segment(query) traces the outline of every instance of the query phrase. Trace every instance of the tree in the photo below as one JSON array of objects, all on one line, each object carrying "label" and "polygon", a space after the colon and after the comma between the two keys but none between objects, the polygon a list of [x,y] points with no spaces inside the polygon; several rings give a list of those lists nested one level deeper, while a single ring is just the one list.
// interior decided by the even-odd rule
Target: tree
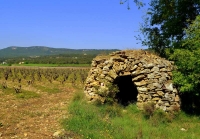
[{"label": "tree", "polygon": [[199,0],[151,0],[150,4],[150,8],[148,8],[148,11],[143,23],[141,27],[141,31],[144,36],[144,39],[141,39],[143,45],[147,46],[155,51],[162,56],[166,56],[165,53],[165,49],[168,48],[180,48],[182,39],[185,37],[185,33],[184,28],[187,28],[191,22],[195,19],[198,14],[199,16],[200,8],[200,4]]},{"label": "tree", "polygon": [[174,83],[178,88],[183,97],[183,105],[184,109],[189,110],[193,112],[197,110],[200,114],[200,91],[199,93],[200,85],[200,16],[197,16],[197,17],[191,24],[188,28],[184,30],[186,34],[184,39],[182,41],[182,45],[179,49],[174,49],[174,53],[170,55],[170,59],[174,61],[176,65],[176,69],[173,73],[173,81]]},{"label": "tree", "polygon": [[[144,6],[144,3],[140,0],[133,0],[136,5],[137,7],[138,5],[138,9],[139,8]],[[130,9],[129,0],[120,0],[120,4],[128,3],[127,4],[127,9],[129,10]]]},{"label": "tree", "polygon": [[173,73],[173,80],[174,84],[178,89],[180,93],[182,104],[182,109],[190,113],[196,113],[200,114],[200,52],[200,1],[198,0],[151,0],[149,8],[143,23],[141,27],[141,31],[144,36],[143,38],[138,37],[142,42],[143,45],[147,46],[157,52],[160,56],[168,58],[175,62],[175,69]]}]

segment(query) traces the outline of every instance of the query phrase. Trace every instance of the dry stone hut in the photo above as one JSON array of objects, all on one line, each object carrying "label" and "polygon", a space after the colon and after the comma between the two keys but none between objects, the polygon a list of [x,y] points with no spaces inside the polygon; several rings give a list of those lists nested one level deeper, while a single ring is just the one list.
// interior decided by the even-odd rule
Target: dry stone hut
[{"label": "dry stone hut", "polygon": [[84,90],[86,95],[90,101],[99,100],[103,103],[109,99],[113,99],[119,103],[126,105],[130,103],[136,102],[138,108],[142,109],[143,105],[148,102],[154,102],[156,107],[161,109],[165,111],[171,111],[176,110],[180,108],[180,101],[177,89],[173,86],[172,81],[172,74],[173,64],[169,61],[166,60],[146,51],[142,50],[126,50],[124,51],[120,51],[114,52],[107,56],[97,56],[92,62],[90,71],[86,80],[86,84]]}]

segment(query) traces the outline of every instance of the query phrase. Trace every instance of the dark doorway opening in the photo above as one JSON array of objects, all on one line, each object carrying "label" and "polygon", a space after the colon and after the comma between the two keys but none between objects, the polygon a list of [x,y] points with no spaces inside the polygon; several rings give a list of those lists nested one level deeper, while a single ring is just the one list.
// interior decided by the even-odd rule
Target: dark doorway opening
[{"label": "dark doorway opening", "polygon": [[127,76],[120,76],[115,79],[114,84],[115,84],[119,87],[119,91],[116,95],[116,99],[119,101],[117,102],[125,106],[130,105],[128,104],[133,103],[137,101],[137,98],[138,92],[136,87],[132,81],[132,77],[129,75]]}]

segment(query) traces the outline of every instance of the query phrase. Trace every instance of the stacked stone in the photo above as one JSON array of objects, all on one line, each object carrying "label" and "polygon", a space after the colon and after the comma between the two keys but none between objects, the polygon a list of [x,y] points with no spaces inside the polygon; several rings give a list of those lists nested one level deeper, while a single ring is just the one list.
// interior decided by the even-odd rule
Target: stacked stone
[{"label": "stacked stone", "polygon": [[108,56],[99,56],[95,58],[92,62],[90,71],[88,76],[86,80],[85,91],[86,95],[90,100],[90,101],[98,99],[104,102],[105,98],[97,93],[100,91],[106,91],[106,84],[111,83],[111,85],[118,76],[125,76],[130,75],[132,78],[133,83],[134,83],[138,90],[137,103],[138,108],[142,109],[143,105],[148,102],[154,102],[156,107],[161,109],[165,111],[171,111],[176,110],[180,108],[180,101],[177,89],[173,86],[172,81],[172,74],[173,66],[172,62],[168,61],[153,54],[142,50],[128,50],[124,51],[118,51],[113,53]]}]

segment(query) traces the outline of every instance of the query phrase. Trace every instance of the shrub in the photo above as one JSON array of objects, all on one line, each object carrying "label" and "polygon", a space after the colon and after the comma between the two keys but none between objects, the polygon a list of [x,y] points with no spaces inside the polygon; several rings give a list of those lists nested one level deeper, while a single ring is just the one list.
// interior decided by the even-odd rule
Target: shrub
[{"label": "shrub", "polygon": [[147,118],[148,119],[152,117],[155,110],[155,104],[153,102],[149,102],[143,105],[143,113],[146,119]]},{"label": "shrub", "polygon": [[79,91],[75,92],[75,93],[73,97],[72,101],[79,101],[83,99],[85,95],[84,94],[83,92]]},{"label": "shrub", "polygon": [[150,119],[150,123],[154,126],[156,126],[160,124],[167,123],[167,115],[164,111],[159,109],[159,110],[154,111],[153,115]]},{"label": "shrub", "polygon": [[115,105],[111,106],[106,106],[105,111],[106,114],[110,116],[109,117],[113,118],[114,117],[121,117],[122,115],[122,108],[118,105]]},{"label": "shrub", "polygon": [[116,95],[119,91],[119,89],[117,85],[109,83],[106,83],[106,86],[100,86],[96,87],[97,93],[99,95],[103,97],[105,97],[105,103],[114,104],[115,101],[116,103],[115,98]]},{"label": "shrub", "polygon": [[102,101],[100,99],[96,99],[93,103],[96,107],[97,105],[97,107],[102,105]]}]

